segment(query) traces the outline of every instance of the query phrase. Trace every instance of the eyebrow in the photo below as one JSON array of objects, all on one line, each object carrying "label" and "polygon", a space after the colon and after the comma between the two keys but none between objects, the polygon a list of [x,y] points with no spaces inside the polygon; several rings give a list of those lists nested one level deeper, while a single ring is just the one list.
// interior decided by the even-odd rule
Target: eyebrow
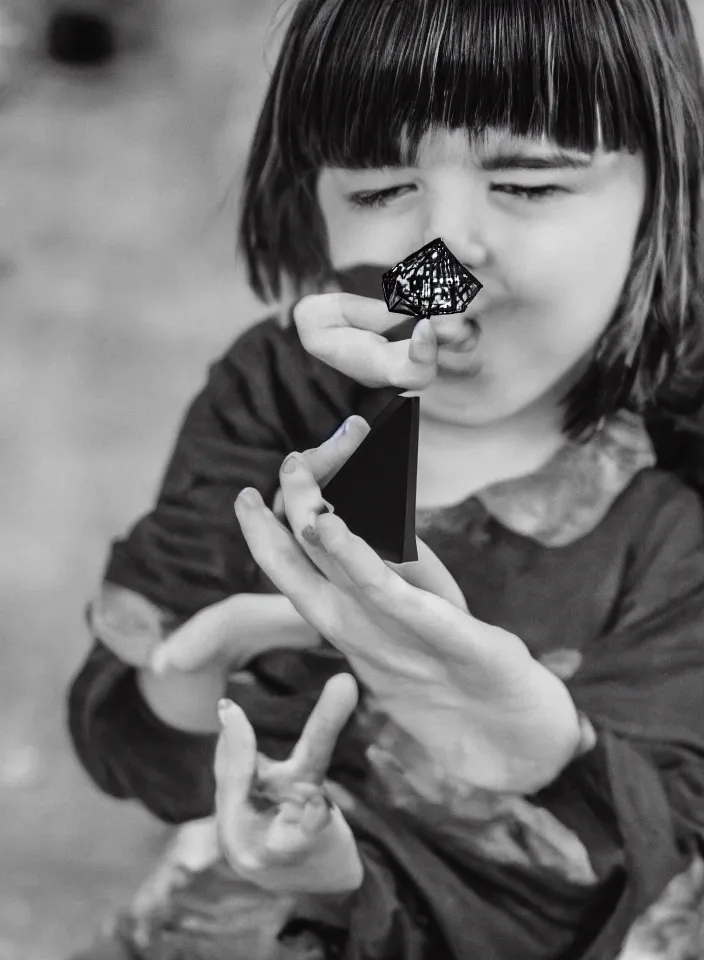
[{"label": "eyebrow", "polygon": [[481,168],[486,171],[501,171],[521,169],[543,170],[560,169],[584,169],[592,166],[592,159],[590,155],[565,152],[556,152],[549,155],[536,156],[517,151],[510,153],[498,154],[492,157],[486,157],[480,161]]}]

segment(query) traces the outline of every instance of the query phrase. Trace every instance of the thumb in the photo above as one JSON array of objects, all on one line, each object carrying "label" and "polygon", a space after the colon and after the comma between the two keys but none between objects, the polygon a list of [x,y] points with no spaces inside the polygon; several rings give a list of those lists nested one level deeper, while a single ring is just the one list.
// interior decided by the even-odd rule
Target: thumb
[{"label": "thumb", "polygon": [[233,598],[228,598],[199,611],[161,643],[152,656],[151,667],[158,674],[170,669],[174,669],[186,672],[198,670],[206,666],[221,653],[223,639],[232,623]]},{"label": "thumb", "polygon": [[310,715],[301,735],[287,763],[291,775],[297,780],[311,783],[322,784],[325,779],[339,735],[356,707],[358,700],[358,690],[356,680],[349,674],[337,674],[327,682],[318,701]]},{"label": "thumb", "polygon": [[231,701],[223,698],[218,706],[222,729],[216,748],[214,769],[216,785],[216,804],[218,815],[225,830],[229,824],[235,821],[243,804],[247,801],[255,771],[257,756],[257,746],[255,733],[243,710]]}]

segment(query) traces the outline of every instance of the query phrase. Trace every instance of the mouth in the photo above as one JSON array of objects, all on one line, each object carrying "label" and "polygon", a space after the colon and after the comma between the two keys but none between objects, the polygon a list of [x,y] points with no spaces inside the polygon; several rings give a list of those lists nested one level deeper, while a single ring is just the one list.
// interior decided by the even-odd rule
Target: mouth
[{"label": "mouth", "polygon": [[456,353],[466,353],[473,352],[479,342],[482,332],[481,326],[477,319],[473,317],[464,316],[462,328],[452,334],[447,334],[440,331],[436,331],[439,349],[445,352]]},{"label": "mouth", "polygon": [[477,354],[477,349],[481,339],[482,331],[480,323],[474,318],[465,317],[461,335],[450,340],[438,335],[438,376],[443,377],[455,377],[464,378],[477,376],[481,372],[482,366],[481,358]]}]

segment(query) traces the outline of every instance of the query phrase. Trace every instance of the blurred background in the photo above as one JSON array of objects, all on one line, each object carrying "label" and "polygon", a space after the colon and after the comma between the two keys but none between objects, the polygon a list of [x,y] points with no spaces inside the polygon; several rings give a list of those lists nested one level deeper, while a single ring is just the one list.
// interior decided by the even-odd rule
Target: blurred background
[{"label": "blurred background", "polygon": [[47,48],[47,26],[55,12],[49,0],[0,2],[0,491],[0,960],[61,960],[122,903],[155,862],[168,831],[138,807],[102,797],[83,774],[71,752],[64,724],[66,686],[89,647],[82,610],[99,583],[109,541],[123,532],[151,503],[187,402],[203,382],[207,365],[248,325],[268,312],[250,293],[234,258],[234,223],[241,170],[268,76],[267,36],[281,0],[81,0],[84,12],[96,9],[113,24],[112,39],[87,31],[81,41],[53,36],[53,61]]},{"label": "blurred background", "polygon": [[[203,382],[207,365],[246,327],[268,312],[249,292],[234,254],[235,218],[244,159],[281,33],[272,29],[281,0],[72,0],[0,0],[0,518],[0,960],[59,960],[79,945],[126,900],[154,863],[169,832],[138,807],[104,798],[93,788],[72,755],[65,728],[65,691],[89,644],[82,611],[99,583],[108,547],[151,503],[186,405]],[[58,17],[63,6],[97,17],[80,44]],[[704,0],[690,0],[700,35],[704,39]]]}]

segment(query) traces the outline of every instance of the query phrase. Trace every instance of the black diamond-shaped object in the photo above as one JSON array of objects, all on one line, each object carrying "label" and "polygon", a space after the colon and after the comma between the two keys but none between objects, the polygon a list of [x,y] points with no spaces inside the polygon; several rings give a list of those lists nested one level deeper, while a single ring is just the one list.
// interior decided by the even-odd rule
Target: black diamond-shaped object
[{"label": "black diamond-shaped object", "polygon": [[482,284],[452,253],[440,237],[416,251],[381,276],[385,299],[390,312],[404,314],[418,318],[462,312],[482,289]]}]

